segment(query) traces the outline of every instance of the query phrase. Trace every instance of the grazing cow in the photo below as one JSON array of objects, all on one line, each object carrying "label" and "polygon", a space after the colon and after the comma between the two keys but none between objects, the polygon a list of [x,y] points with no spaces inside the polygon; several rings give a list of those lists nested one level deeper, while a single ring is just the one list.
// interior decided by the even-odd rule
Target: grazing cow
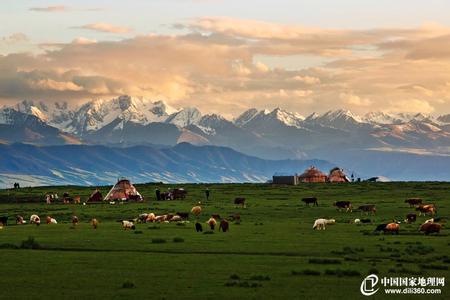
[{"label": "grazing cow", "polygon": [[189,212],[178,212],[175,214],[179,216],[184,220],[188,220],[189,218]]},{"label": "grazing cow", "polygon": [[442,227],[442,225],[438,223],[435,223],[429,222],[421,225],[420,230],[420,231],[425,233],[427,235],[431,233],[439,233]]},{"label": "grazing cow", "polygon": [[93,229],[97,229],[99,221],[98,223],[98,220],[95,218],[91,219],[91,222],[90,222],[93,228]]},{"label": "grazing cow", "polygon": [[167,215],[159,215],[161,216],[156,216],[155,218],[155,222],[161,223],[162,222],[166,221],[167,219]]},{"label": "grazing cow", "polygon": [[395,232],[397,235],[400,227],[399,224],[393,222],[391,223],[381,224],[376,227],[375,232],[382,231],[385,233],[390,232],[394,234]]},{"label": "grazing cow", "polygon": [[229,223],[226,219],[222,219],[219,226],[219,231],[227,232],[229,229]]},{"label": "grazing cow", "polygon": [[20,225],[25,224],[26,224],[26,222],[22,216],[21,215],[17,215],[16,218],[16,224]]},{"label": "grazing cow", "polygon": [[37,215],[34,214],[30,216],[30,224],[37,224],[35,225],[39,226],[41,221],[40,222],[40,217]]},{"label": "grazing cow", "polygon": [[214,230],[217,223],[217,221],[213,218],[211,217],[206,223],[209,225],[211,230]]},{"label": "grazing cow", "polygon": [[333,219],[326,219],[320,218],[322,219],[318,219],[314,222],[313,229],[320,230],[325,230],[327,224],[335,224],[335,220]]},{"label": "grazing cow", "polygon": [[7,226],[8,216],[4,216],[0,217],[0,222],[3,226]]},{"label": "grazing cow", "polygon": [[432,204],[427,204],[423,205],[419,205],[416,209],[416,211],[419,211],[419,215],[420,217],[423,213],[424,215],[431,214],[429,215],[434,216],[436,213],[436,209],[434,205]]},{"label": "grazing cow", "polygon": [[72,225],[74,226],[78,225],[79,221],[77,216],[72,216]]},{"label": "grazing cow", "polygon": [[410,199],[406,199],[404,202],[409,204],[410,206],[411,207],[422,204],[422,199],[420,198],[408,198]]},{"label": "grazing cow", "polygon": [[178,222],[182,221],[182,218],[180,216],[176,215],[175,215],[168,221],[173,222]]},{"label": "grazing cow", "polygon": [[202,225],[197,221],[195,224],[196,233],[197,232],[202,232],[203,230]]},{"label": "grazing cow", "polygon": [[307,198],[302,198],[302,200],[301,201],[305,203],[306,206],[309,206],[309,204],[313,203],[313,206],[318,206],[318,202],[316,197],[305,197]]},{"label": "grazing cow", "polygon": [[432,218],[425,221],[424,223],[432,223],[445,222],[447,218],[445,217],[439,217],[435,218]]},{"label": "grazing cow", "polygon": [[49,216],[47,216],[46,220],[46,224],[57,224],[57,223],[56,219],[53,218]]},{"label": "grazing cow", "polygon": [[387,224],[384,230],[383,229],[384,233],[385,233],[389,232],[393,234],[398,234],[399,232],[400,227],[398,223],[391,223]]},{"label": "grazing cow", "polygon": [[345,209],[347,213],[348,211],[352,212],[352,205],[350,201],[337,201],[336,203],[335,201],[333,205],[336,206],[337,210],[340,211],[342,210],[340,209]]},{"label": "grazing cow", "polygon": [[137,220],[137,222],[141,223],[145,223],[147,220],[147,218],[149,214],[147,213],[141,213],[143,214],[139,214]]},{"label": "grazing cow", "polygon": [[149,213],[146,218],[145,222],[151,222],[151,223],[155,222],[156,218],[156,215],[153,213]]},{"label": "grazing cow", "polygon": [[234,199],[234,203],[236,206],[240,206],[239,205],[243,208],[244,208],[246,207],[245,202],[247,200],[243,197],[237,197]]},{"label": "grazing cow", "polygon": [[411,223],[415,222],[417,218],[417,214],[413,213],[409,213],[411,214],[407,214],[406,217],[405,222],[407,223]]},{"label": "grazing cow", "polygon": [[241,217],[239,213],[235,213],[237,214],[230,215],[229,218],[230,220],[235,222],[235,224],[240,224],[241,220]]},{"label": "grazing cow", "polygon": [[80,204],[81,197],[80,196],[76,196],[73,198],[74,204]]},{"label": "grazing cow", "polygon": [[135,226],[133,222],[125,220],[120,221],[122,222],[122,227],[123,225],[124,230],[131,229],[131,230],[135,230]]},{"label": "grazing cow", "polygon": [[376,213],[376,209],[375,205],[371,204],[366,204],[368,205],[363,205],[358,207],[357,210],[359,210],[363,213],[364,212],[367,214],[372,213],[370,214],[374,214]]},{"label": "grazing cow", "polygon": [[192,206],[191,213],[193,214],[197,217],[199,216],[202,210],[201,206],[194,206],[193,208]]}]

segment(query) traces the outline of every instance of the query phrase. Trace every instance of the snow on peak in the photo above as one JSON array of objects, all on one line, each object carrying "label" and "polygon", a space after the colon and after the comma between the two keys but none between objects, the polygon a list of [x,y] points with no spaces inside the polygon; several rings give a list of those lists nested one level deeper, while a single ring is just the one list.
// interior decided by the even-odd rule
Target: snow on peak
[{"label": "snow on peak", "polygon": [[285,125],[300,128],[302,122],[305,118],[301,115],[297,113],[288,112],[279,108],[275,108],[270,114],[272,115],[278,120],[285,124]]},{"label": "snow on peak", "polygon": [[244,112],[238,117],[234,120],[234,123],[238,126],[242,126],[246,124],[250,121],[258,114],[258,110],[254,108],[251,108]]},{"label": "snow on peak", "polygon": [[201,113],[197,108],[189,107],[188,108],[184,108],[177,112],[175,112],[169,116],[166,120],[167,123],[170,123],[182,128],[188,126],[192,124],[198,124],[202,117]]}]

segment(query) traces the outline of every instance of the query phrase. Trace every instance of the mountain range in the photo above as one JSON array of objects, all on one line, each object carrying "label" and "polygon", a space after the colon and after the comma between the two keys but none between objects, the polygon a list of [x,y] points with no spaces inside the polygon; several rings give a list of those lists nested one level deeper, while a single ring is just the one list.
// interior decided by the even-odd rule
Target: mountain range
[{"label": "mountain range", "polygon": [[112,147],[97,145],[78,145],[38,146],[26,144],[20,144],[0,145],[0,187],[10,187],[13,182],[19,181],[24,186],[45,184],[49,185],[62,184],[85,185],[106,185],[114,183],[117,179],[124,176],[135,182],[169,182],[174,183],[197,182],[264,182],[270,179],[275,172],[295,173],[312,165],[328,170],[334,167],[331,163],[319,160],[266,160],[242,154],[229,148],[216,146],[195,146],[188,143],[182,143],[169,147],[135,146],[131,147]]},{"label": "mountain range", "polygon": [[[13,106],[0,108],[0,143],[31,143],[35,145],[65,145],[72,144],[101,145],[115,148],[141,145],[164,148],[186,142],[198,146],[210,145],[229,147],[244,154],[268,160],[299,159],[319,159],[329,161],[362,176],[382,175],[397,180],[450,180],[450,172],[442,174],[434,173],[431,167],[438,161],[450,170],[450,114],[436,117],[420,114],[372,112],[359,116],[347,110],[340,110],[311,114],[307,116],[277,108],[272,110],[249,109],[234,119],[229,120],[217,114],[203,114],[195,107],[176,109],[161,101],[153,101],[124,95],[110,100],[92,100],[74,109],[65,103],[47,103],[35,101],[23,101]],[[420,158],[427,171],[411,170],[411,165]],[[397,166],[397,171],[391,169],[392,164]],[[354,157],[360,157],[360,161],[355,161]]]}]

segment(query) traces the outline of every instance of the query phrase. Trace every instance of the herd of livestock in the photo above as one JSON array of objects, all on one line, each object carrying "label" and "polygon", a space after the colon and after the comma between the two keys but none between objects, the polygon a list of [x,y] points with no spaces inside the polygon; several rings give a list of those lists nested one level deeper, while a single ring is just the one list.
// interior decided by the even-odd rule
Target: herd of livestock
[{"label": "herd of livestock", "polygon": [[[442,228],[442,224],[438,222],[443,222],[447,219],[443,217],[436,218],[437,209],[435,204],[423,204],[421,198],[409,198],[404,201],[409,204],[410,208],[414,208],[418,212],[419,216],[423,215],[425,216],[429,215],[433,217],[425,221],[418,229],[426,234],[435,233],[439,233]],[[398,234],[400,229],[400,225],[402,221],[393,220],[392,222],[377,225],[374,231],[387,233]],[[321,218],[314,221],[313,229],[321,230],[325,230],[327,224],[334,224],[336,223],[335,219],[325,219]],[[353,207],[351,201],[337,201],[332,204],[340,211],[353,212]],[[360,205],[357,209],[363,213],[375,215],[377,210],[374,204]],[[416,222],[417,218],[417,213],[408,213],[404,221],[403,222],[410,224]],[[302,198],[302,200],[308,207],[311,203],[314,206],[318,206],[318,199],[315,197]],[[352,222],[356,224],[367,223],[372,223],[369,218],[360,219],[358,218]]]},{"label": "herd of livestock", "polygon": [[[195,229],[198,233],[203,231],[203,225],[198,221],[203,209],[200,202],[192,208],[190,212],[180,212],[158,215],[152,212],[139,214],[135,219],[118,220],[122,225],[123,229],[136,229],[135,223],[169,223],[178,222],[189,223],[189,214],[194,215],[196,220],[195,225]],[[442,228],[442,223],[446,219],[442,217],[439,218],[435,217],[437,210],[435,204],[423,204],[421,198],[411,198],[404,201],[418,213],[408,213],[403,222],[410,224],[416,222],[417,215],[429,215],[433,218],[426,220],[418,229],[426,234],[435,233],[439,233]],[[214,231],[218,224],[219,231],[227,232],[229,229],[229,220],[238,224],[242,221],[240,214],[236,213],[225,218],[221,218],[219,214],[212,214],[206,222],[210,230]],[[352,223],[359,224],[372,223],[368,215],[375,215],[377,211],[376,205],[372,204],[365,204],[357,207],[356,209],[367,216],[366,218],[358,218],[353,220]],[[398,234],[402,221],[392,220],[392,222],[377,225],[374,231],[387,233]],[[325,230],[327,225],[335,224],[337,220],[331,219],[320,218],[314,221],[313,229],[318,230]],[[337,201],[332,204],[338,211],[353,212],[353,204],[349,201]],[[307,207],[311,204],[318,207],[318,200],[315,196],[301,199]],[[234,204],[242,208],[246,208],[246,199],[242,197],[235,197]],[[29,219],[29,224],[41,225],[41,218],[36,214],[32,214]],[[26,224],[28,222],[20,215],[16,215],[16,225]],[[46,216],[45,220],[46,224],[58,224],[57,220],[51,216]],[[0,229],[7,225],[8,220],[8,216],[2,216],[0,219]],[[99,221],[95,218],[91,218],[90,223],[95,230],[99,226]],[[79,220],[77,216],[72,216],[71,221],[73,227],[78,226]]]}]

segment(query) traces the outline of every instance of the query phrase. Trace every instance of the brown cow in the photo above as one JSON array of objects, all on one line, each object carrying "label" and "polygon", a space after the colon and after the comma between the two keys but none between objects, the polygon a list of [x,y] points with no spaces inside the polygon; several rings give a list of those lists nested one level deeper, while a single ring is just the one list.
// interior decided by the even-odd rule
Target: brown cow
[{"label": "brown cow", "polygon": [[362,211],[360,212],[364,212],[368,214],[370,213],[374,214],[376,213],[376,209],[375,205],[371,204],[366,204],[368,205],[363,205],[358,207],[357,209]]},{"label": "brown cow", "polygon": [[419,205],[416,209],[416,211],[419,211],[419,215],[420,217],[423,213],[425,215],[429,213],[430,214],[433,216],[436,214],[436,209],[434,205],[432,204],[426,204],[422,205]]},{"label": "brown cow", "polygon": [[384,230],[384,234],[385,233],[389,232],[393,234],[398,234],[399,232],[400,227],[399,224],[395,223],[391,223],[387,224]]},{"label": "brown cow", "polygon": [[439,233],[442,227],[442,225],[438,223],[425,223],[421,225],[420,230],[421,231],[425,233],[427,235],[431,233]]},{"label": "brown cow", "polygon": [[234,203],[237,207],[237,205],[241,205],[242,209],[243,208],[247,207],[245,205],[245,200],[247,200],[243,197],[237,197],[234,199]]},{"label": "brown cow", "polygon": [[219,226],[219,231],[227,232],[229,229],[229,222],[227,220],[223,219],[222,219]]},{"label": "brown cow", "polygon": [[422,199],[420,198],[408,198],[410,199],[406,199],[404,202],[409,204],[410,206],[411,207],[422,204]]}]

